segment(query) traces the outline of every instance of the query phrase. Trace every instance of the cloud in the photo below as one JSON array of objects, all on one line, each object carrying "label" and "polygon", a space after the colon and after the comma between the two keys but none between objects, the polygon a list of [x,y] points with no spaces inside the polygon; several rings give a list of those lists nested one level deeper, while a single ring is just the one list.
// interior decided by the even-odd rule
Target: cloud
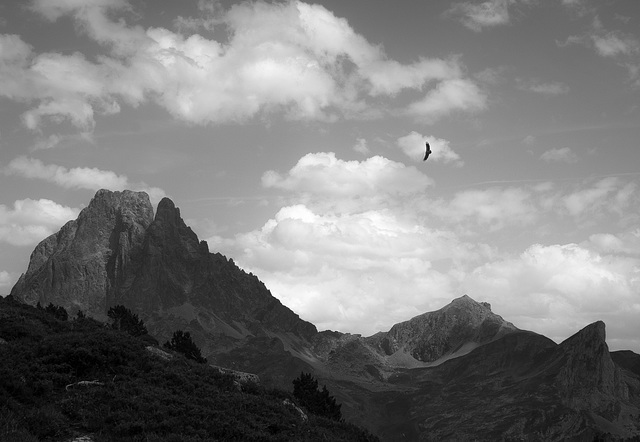
[{"label": "cloud", "polygon": [[532,225],[538,217],[538,201],[534,190],[512,187],[502,188],[495,187],[484,190],[467,190],[456,193],[451,200],[432,203],[431,209],[433,213],[446,220],[475,229],[479,226],[495,231],[510,225]]},{"label": "cloud", "polygon": [[[16,279],[16,277],[12,274],[6,271],[0,271],[0,289],[2,290],[6,290],[10,288]],[[5,294],[9,294],[7,293],[2,293]]]},{"label": "cloud", "polygon": [[262,183],[264,187],[284,190],[293,194],[305,201],[312,200],[319,204],[330,206],[337,210],[344,210],[344,205],[351,210],[356,206],[360,207],[364,204],[371,204],[375,201],[387,202],[396,198],[421,192],[433,184],[431,179],[413,167],[389,160],[380,156],[374,156],[362,161],[345,161],[337,158],[332,151],[304,155],[285,175],[272,170],[265,172],[262,177]]},{"label": "cloud", "polygon": [[575,35],[569,36],[565,42],[556,42],[561,47],[577,44],[592,48],[599,56],[615,61],[618,65],[627,69],[628,74],[631,81],[635,86],[640,86],[640,42],[634,35],[628,34],[618,30],[608,31],[604,26],[598,16],[595,16],[592,23],[591,28],[587,33],[580,35]]},{"label": "cloud", "polygon": [[562,197],[561,201],[570,214],[574,216],[597,216],[607,213],[614,213],[621,214],[628,211],[627,209],[639,201],[635,193],[637,186],[634,182],[623,184],[618,178],[610,177],[598,181],[592,185]]},{"label": "cloud", "polygon": [[431,136],[425,136],[412,130],[410,134],[397,139],[396,144],[409,158],[416,162],[422,162],[425,154],[425,142],[429,142],[432,152],[429,158],[429,161],[441,162],[445,163],[451,163],[456,166],[461,166],[464,164],[460,157],[449,145],[449,141]]},{"label": "cloud", "polygon": [[465,79],[453,79],[441,81],[434,89],[429,91],[423,99],[414,102],[408,106],[407,114],[415,118],[432,122],[455,111],[478,111],[486,108],[487,104],[487,95],[474,83]]},{"label": "cloud", "polygon": [[292,1],[282,3],[242,2],[228,8],[208,7],[200,1],[200,17],[179,17],[176,25],[183,32],[197,28],[210,29],[215,26],[225,30],[226,39],[218,41],[196,34],[188,35],[157,27],[129,26],[126,21],[133,9],[126,0],[111,1],[39,0],[32,3],[31,9],[50,21],[70,16],[80,34],[100,44],[102,52],[90,60],[82,54],[37,53],[17,35],[0,35],[0,74],[3,79],[0,95],[31,106],[22,116],[24,126],[35,131],[66,123],[87,134],[93,131],[97,117],[119,112],[123,104],[134,106],[149,102],[159,105],[176,118],[189,123],[202,124],[243,121],[262,115],[283,115],[286,119],[332,121],[338,118],[370,118],[401,112],[392,100],[399,92],[410,90],[425,97],[414,106],[414,113],[431,120],[443,117],[455,110],[477,110],[485,107],[485,96],[472,81],[464,77],[464,67],[458,57],[421,59],[405,64],[389,58],[381,46],[372,44],[353,30],[347,21],[321,6]]},{"label": "cloud", "polygon": [[20,156],[11,161],[5,168],[5,173],[24,177],[30,179],[38,179],[53,183],[67,189],[86,189],[96,191],[100,189],[121,190],[141,190],[147,192],[155,205],[166,194],[162,189],[148,186],[144,182],[132,183],[125,175],[118,175],[111,171],[107,171],[94,168],[79,167],[68,169],[62,166],[52,164],[46,165],[40,160],[23,156]]},{"label": "cloud", "polygon": [[0,240],[15,246],[28,246],[36,244],[59,229],[66,222],[77,217],[79,209],[60,205],[48,199],[33,200],[29,199],[15,201],[12,209],[0,204]]},{"label": "cloud", "polygon": [[553,96],[565,94],[569,93],[569,88],[566,84],[559,82],[548,82],[544,83],[537,80],[532,80],[528,81],[522,80],[518,80],[517,85],[519,89],[536,93],[544,95]]},{"label": "cloud", "polygon": [[475,255],[468,248],[446,233],[404,221],[389,211],[373,210],[341,214],[315,212],[305,205],[284,206],[261,229],[236,237],[234,249],[239,252],[237,262],[257,274],[277,296],[304,318],[312,321],[321,328],[344,330],[347,323],[349,330],[369,334],[415,315],[423,309],[438,308],[423,293],[452,294],[451,281],[447,275],[431,269],[431,261],[454,256],[462,258]]},{"label": "cloud", "polygon": [[444,14],[453,17],[459,20],[464,26],[476,32],[480,32],[484,28],[506,25],[511,24],[511,15],[509,9],[521,5],[526,5],[532,2],[528,0],[487,0],[479,3],[467,2],[456,3]]},{"label": "cloud", "polygon": [[364,155],[368,155],[370,152],[366,139],[362,138],[357,138],[356,143],[353,148],[354,150],[355,151]]},{"label": "cloud", "polygon": [[599,55],[606,57],[613,57],[619,55],[628,55],[637,53],[640,48],[640,45],[636,39],[623,37],[614,33],[609,33],[603,36],[592,36],[594,46]]},{"label": "cloud", "polygon": [[522,328],[542,332],[559,341],[564,339],[591,322],[602,319],[607,323],[609,336],[614,335],[620,340],[632,341],[640,330],[633,318],[637,315],[640,305],[635,295],[640,287],[638,272],[640,260],[617,255],[605,255],[575,244],[536,245],[529,246],[520,256],[490,262],[474,269],[464,284],[468,289],[480,292],[491,302],[500,305],[501,313]]},{"label": "cloud", "polygon": [[563,148],[555,149],[551,149],[546,151],[541,154],[540,159],[541,159],[547,162],[553,162],[574,163],[578,160],[577,156],[568,146]]}]

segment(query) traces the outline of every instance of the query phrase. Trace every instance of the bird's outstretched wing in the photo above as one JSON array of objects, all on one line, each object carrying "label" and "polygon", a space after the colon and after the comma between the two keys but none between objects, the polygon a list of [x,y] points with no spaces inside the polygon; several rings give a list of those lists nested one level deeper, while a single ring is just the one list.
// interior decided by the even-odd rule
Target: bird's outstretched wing
[{"label": "bird's outstretched wing", "polygon": [[423,161],[425,161],[427,160],[429,156],[432,152],[430,148],[430,146],[428,142],[426,142],[426,148],[425,155]]}]

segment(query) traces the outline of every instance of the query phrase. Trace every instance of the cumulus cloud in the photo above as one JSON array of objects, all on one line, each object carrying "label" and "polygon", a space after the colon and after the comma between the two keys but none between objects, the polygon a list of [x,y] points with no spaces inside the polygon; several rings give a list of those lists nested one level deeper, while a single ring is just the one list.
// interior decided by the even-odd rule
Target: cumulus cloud
[{"label": "cumulus cloud", "polygon": [[429,158],[429,161],[441,162],[446,163],[450,163],[456,166],[461,166],[464,164],[460,157],[449,145],[449,141],[431,136],[425,136],[417,132],[413,131],[411,133],[397,139],[396,144],[406,155],[414,161],[419,162],[423,161],[425,150],[425,143],[429,142],[432,153]]},{"label": "cumulus cloud", "polygon": [[313,201],[317,204],[322,204],[335,210],[348,210],[375,202],[388,202],[402,196],[407,196],[423,191],[433,183],[431,179],[415,168],[378,156],[371,157],[362,161],[347,161],[336,158],[334,152],[322,152],[304,155],[296,165],[285,174],[271,170],[264,173],[262,177],[263,187],[279,189],[294,193],[302,201]]},{"label": "cumulus cloud", "polygon": [[[262,227],[227,239],[217,236],[207,239],[211,247],[233,256],[236,262],[262,279],[276,297],[319,327],[366,334],[388,329],[395,323],[440,307],[466,292],[476,300],[492,302],[495,311],[522,328],[538,331],[561,341],[594,320],[615,318],[621,310],[638,311],[639,303],[634,297],[640,282],[640,232],[636,227],[640,217],[622,217],[640,207],[635,182],[612,178],[569,184],[540,183],[460,190],[445,198],[430,198],[428,178],[413,169],[378,156],[362,161],[343,161],[330,152],[305,155],[287,172],[269,171],[263,175],[263,186],[283,194],[282,204]],[[635,341],[639,326],[631,326],[631,332],[609,320],[609,339],[619,348],[640,344]],[[580,244],[554,242],[551,238],[570,236],[585,238]],[[394,181],[405,175],[415,176],[401,185]],[[616,225],[606,222],[613,213],[620,221]],[[585,222],[597,225],[585,228]],[[532,240],[540,244],[528,246]]]},{"label": "cumulus cloud", "polygon": [[0,240],[15,246],[30,246],[36,244],[59,229],[66,222],[77,217],[80,209],[63,206],[47,199],[33,200],[29,199],[15,201],[12,208],[0,204]]},{"label": "cumulus cloud", "polygon": [[189,123],[202,124],[247,120],[258,115],[277,113],[293,120],[334,120],[340,117],[357,118],[380,116],[394,110],[391,101],[399,92],[409,90],[425,97],[413,106],[412,113],[432,121],[456,110],[471,111],[485,108],[485,97],[472,80],[465,77],[459,57],[422,59],[404,64],[389,58],[381,46],[372,44],[353,30],[347,21],[321,6],[295,1],[281,3],[243,2],[226,9],[206,6],[201,2],[201,16],[197,18],[180,17],[176,23],[183,33],[218,26],[226,30],[226,39],[218,41],[195,33],[185,34],[158,27],[129,26],[126,19],[133,9],[127,0],[107,1],[36,0],[30,8],[52,22],[68,15],[73,19],[79,32],[101,45],[104,52],[91,61],[82,54],[35,53],[32,47],[15,35],[0,35],[0,74],[3,79],[0,95],[28,104],[30,108],[21,117],[28,129],[40,131],[46,126],[65,122],[85,133],[92,133],[97,116],[118,113],[122,104],[136,106],[146,102],[155,102],[177,118]]},{"label": "cumulus cloud", "polygon": [[165,192],[160,188],[147,186],[144,182],[132,183],[125,175],[118,175],[114,172],[95,168],[79,167],[68,169],[62,166],[51,164],[46,165],[40,160],[23,156],[20,156],[11,161],[5,168],[5,173],[24,177],[30,179],[38,179],[53,183],[67,189],[86,189],[96,191],[100,189],[121,190],[130,189],[128,190],[144,191],[148,193],[152,202],[156,203],[165,196]]},{"label": "cumulus cloud", "polygon": [[[640,303],[636,295],[640,286],[638,275],[640,260],[616,255],[605,255],[575,244],[556,244],[547,246],[538,244],[530,247],[517,257],[494,261],[474,269],[464,283],[468,289],[482,292],[487,299],[496,303],[522,328],[542,332],[559,341],[590,323],[601,319],[608,323],[608,335],[614,335],[620,340],[631,342],[640,329],[632,319],[637,313]],[[620,319],[607,321],[615,317]]]},{"label": "cumulus cloud", "polygon": [[[388,210],[373,210],[339,214],[328,212],[318,213],[303,205],[284,207],[259,230],[237,237],[235,247],[244,251],[238,258],[239,263],[259,275],[276,295],[303,317],[323,328],[344,330],[347,323],[350,330],[367,334],[389,327],[392,323],[407,319],[427,309],[438,308],[437,304],[453,293],[450,278],[445,274],[431,268],[431,261],[453,257],[462,259],[474,255],[467,244],[463,244],[446,232],[428,228],[404,221]],[[443,299],[434,299],[424,295],[436,293]]]},{"label": "cumulus cloud", "polygon": [[576,154],[568,147],[556,149],[551,149],[546,151],[541,154],[540,159],[541,159],[547,162],[554,162],[575,163],[578,159]]}]

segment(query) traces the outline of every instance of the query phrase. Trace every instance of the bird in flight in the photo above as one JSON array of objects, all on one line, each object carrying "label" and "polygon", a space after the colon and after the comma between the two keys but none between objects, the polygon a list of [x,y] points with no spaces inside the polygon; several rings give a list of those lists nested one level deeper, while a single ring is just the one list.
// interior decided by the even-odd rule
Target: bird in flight
[{"label": "bird in flight", "polygon": [[426,148],[425,155],[423,161],[425,161],[427,160],[429,156],[432,152],[430,148],[430,146],[428,142],[426,142]]}]

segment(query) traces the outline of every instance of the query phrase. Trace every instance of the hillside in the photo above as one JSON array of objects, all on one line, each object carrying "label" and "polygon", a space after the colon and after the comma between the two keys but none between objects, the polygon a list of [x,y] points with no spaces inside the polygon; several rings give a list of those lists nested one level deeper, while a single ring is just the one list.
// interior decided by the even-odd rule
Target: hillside
[{"label": "hillside", "polygon": [[240,392],[230,376],[222,374],[206,365],[193,362],[177,355],[169,362],[147,351],[148,342],[111,329],[92,319],[83,318],[61,321],[44,311],[19,303],[8,297],[0,300],[0,440],[22,442],[47,440],[60,441],[73,437],[89,435],[93,441],[153,441],[254,440],[277,441],[300,440],[376,440],[373,436],[350,424],[334,421],[307,413],[305,418],[293,404],[296,400],[290,393],[278,390],[268,390],[258,385],[245,385]]}]

